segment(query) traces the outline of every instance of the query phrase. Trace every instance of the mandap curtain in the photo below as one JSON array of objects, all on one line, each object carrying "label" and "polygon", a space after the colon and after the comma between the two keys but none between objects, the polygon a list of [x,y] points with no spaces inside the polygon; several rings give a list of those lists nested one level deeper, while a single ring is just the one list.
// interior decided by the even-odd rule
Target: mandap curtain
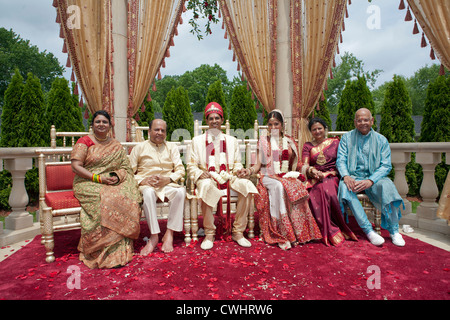
[{"label": "mandap curtain", "polygon": [[181,16],[182,12],[186,10],[184,4],[186,0],[129,0],[128,26],[129,95],[128,116],[129,120],[138,111],[145,98],[149,93],[149,90],[161,66],[165,67],[165,58],[170,56],[169,48],[174,45],[173,38],[176,32],[178,23],[182,23]]},{"label": "mandap curtain", "polygon": [[293,77],[293,104],[292,108],[293,118],[293,136],[297,137],[300,151],[305,141],[310,140],[310,133],[307,127],[307,118],[319,101],[331,70],[333,60],[343,26],[346,9],[346,0],[291,0],[291,22],[290,27],[292,71]]},{"label": "mandap curtain", "polygon": [[[322,95],[322,90],[326,84],[327,79],[338,43],[346,8],[346,0],[329,1],[325,0],[290,0],[290,32],[293,92],[293,135],[298,136],[300,148],[309,137],[306,118],[313,110]],[[219,0],[220,6],[232,45],[241,67],[254,93],[267,111],[275,109],[275,75],[277,24],[277,0]]]},{"label": "mandap curtain", "polygon": [[111,12],[110,0],[55,0],[53,4],[57,9],[57,17],[56,21],[60,24],[60,37],[64,39],[64,43],[63,52],[67,52],[69,56],[66,67],[72,67],[83,96],[90,112],[93,113],[99,110],[103,109],[111,112],[112,83]]},{"label": "mandap curtain", "polygon": [[[102,109],[110,112],[114,125],[114,91],[112,78],[114,73],[113,62],[114,45],[112,40],[111,5],[111,0],[54,0],[53,5],[57,10],[57,21],[61,28],[60,35],[64,40],[63,52],[67,52],[69,56],[66,67],[73,67],[73,74],[72,81],[76,80],[91,114]],[[185,0],[128,0],[128,46],[129,102],[127,110],[129,120],[138,110],[148,93],[149,89],[166,57],[170,56],[169,47],[173,45],[173,37],[176,32],[177,24],[182,22],[181,17],[184,6]]]},{"label": "mandap curtain", "polygon": [[407,1],[422,29],[429,41],[436,55],[442,64],[446,68],[450,70],[450,6],[448,0],[409,0]]},{"label": "mandap curtain", "polygon": [[219,0],[219,4],[230,40],[241,69],[254,93],[265,109],[269,111],[275,108],[275,70],[276,48],[276,6],[277,0]]}]

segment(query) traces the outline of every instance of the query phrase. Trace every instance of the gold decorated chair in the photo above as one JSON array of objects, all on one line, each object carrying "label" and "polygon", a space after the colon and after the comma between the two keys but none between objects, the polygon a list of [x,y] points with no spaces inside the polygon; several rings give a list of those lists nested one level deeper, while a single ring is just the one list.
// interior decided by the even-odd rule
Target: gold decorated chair
[{"label": "gold decorated chair", "polygon": [[[370,201],[368,196],[363,192],[357,194],[357,198],[361,203],[364,210],[369,220],[373,221],[375,232],[377,232],[380,236],[381,234],[381,211],[376,208]],[[347,215],[351,214],[352,215],[351,209],[346,204],[345,209]]]},{"label": "gold decorated chair", "polygon": [[[81,228],[80,227],[79,215],[81,211],[80,203],[75,197],[72,189],[74,174],[72,170],[71,163],[67,161],[55,161],[55,159],[71,153],[71,148],[57,149],[59,150],[49,149],[45,149],[37,150],[38,156],[39,180],[39,206],[41,230],[41,243],[45,246],[46,252],[46,262],[50,263],[55,260],[53,249],[54,249],[54,232]],[[54,159],[47,163],[46,158]]]}]

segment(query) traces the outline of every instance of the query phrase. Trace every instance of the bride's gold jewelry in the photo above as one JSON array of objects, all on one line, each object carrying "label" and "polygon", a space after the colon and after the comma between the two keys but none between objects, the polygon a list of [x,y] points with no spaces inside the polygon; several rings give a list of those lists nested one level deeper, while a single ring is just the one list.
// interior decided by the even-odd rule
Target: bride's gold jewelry
[{"label": "bride's gold jewelry", "polygon": [[107,135],[106,138],[103,139],[98,137],[94,132],[94,136],[96,139],[97,140],[100,142],[104,142],[104,141],[108,140],[109,137]]}]

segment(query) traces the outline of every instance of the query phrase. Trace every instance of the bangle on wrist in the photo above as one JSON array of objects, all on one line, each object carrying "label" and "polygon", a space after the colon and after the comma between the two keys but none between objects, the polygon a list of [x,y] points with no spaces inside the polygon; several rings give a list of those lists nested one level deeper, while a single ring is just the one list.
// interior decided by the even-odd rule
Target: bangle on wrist
[{"label": "bangle on wrist", "polygon": [[93,174],[92,179],[93,182],[102,183],[102,181],[100,175],[96,174]]}]

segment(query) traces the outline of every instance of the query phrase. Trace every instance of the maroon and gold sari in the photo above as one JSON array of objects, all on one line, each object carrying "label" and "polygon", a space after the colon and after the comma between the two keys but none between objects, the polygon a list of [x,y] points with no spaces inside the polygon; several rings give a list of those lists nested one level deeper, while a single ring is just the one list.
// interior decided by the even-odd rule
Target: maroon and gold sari
[{"label": "maroon and gold sari", "polygon": [[133,240],[138,238],[140,230],[139,222],[141,214],[140,204],[142,199],[125,151],[117,140],[111,138],[108,144],[94,144],[90,138],[87,136],[78,140],[73,149],[70,159],[76,159],[82,161],[85,168],[94,174],[115,174],[119,179],[119,183],[112,185],[101,184],[76,176],[73,183],[74,193],[81,205],[80,221],[81,225],[81,236],[78,248],[80,252],[80,259],[90,268],[108,268],[126,265],[134,256]]},{"label": "maroon and gold sari", "polygon": [[322,234],[325,245],[337,245],[343,242],[347,237],[357,241],[356,236],[349,228],[345,222],[340,206],[337,195],[339,183],[339,175],[336,166],[337,151],[339,144],[339,140],[335,138],[330,138],[315,146],[310,142],[305,143],[302,154],[302,162],[311,166],[325,174],[323,180],[319,181],[312,179],[308,180],[307,188],[309,189],[309,200],[310,208],[317,222]]},{"label": "maroon and gold sari", "polygon": [[[312,215],[307,201],[308,195],[306,188],[299,179],[280,177],[274,174],[273,161],[281,161],[282,150],[278,151],[279,160],[273,159],[269,138],[263,137],[258,141],[258,148],[262,158],[263,167],[261,169],[261,175],[257,187],[259,194],[254,195],[255,205],[258,211],[263,240],[269,244],[282,244],[288,241],[293,244],[302,243],[321,238],[320,231]],[[284,190],[284,200],[287,210],[287,214],[271,213],[271,209],[268,191],[263,182],[264,175],[276,179],[282,183]],[[289,166],[291,171],[297,171],[302,168],[297,155],[297,145],[289,138]]]}]

